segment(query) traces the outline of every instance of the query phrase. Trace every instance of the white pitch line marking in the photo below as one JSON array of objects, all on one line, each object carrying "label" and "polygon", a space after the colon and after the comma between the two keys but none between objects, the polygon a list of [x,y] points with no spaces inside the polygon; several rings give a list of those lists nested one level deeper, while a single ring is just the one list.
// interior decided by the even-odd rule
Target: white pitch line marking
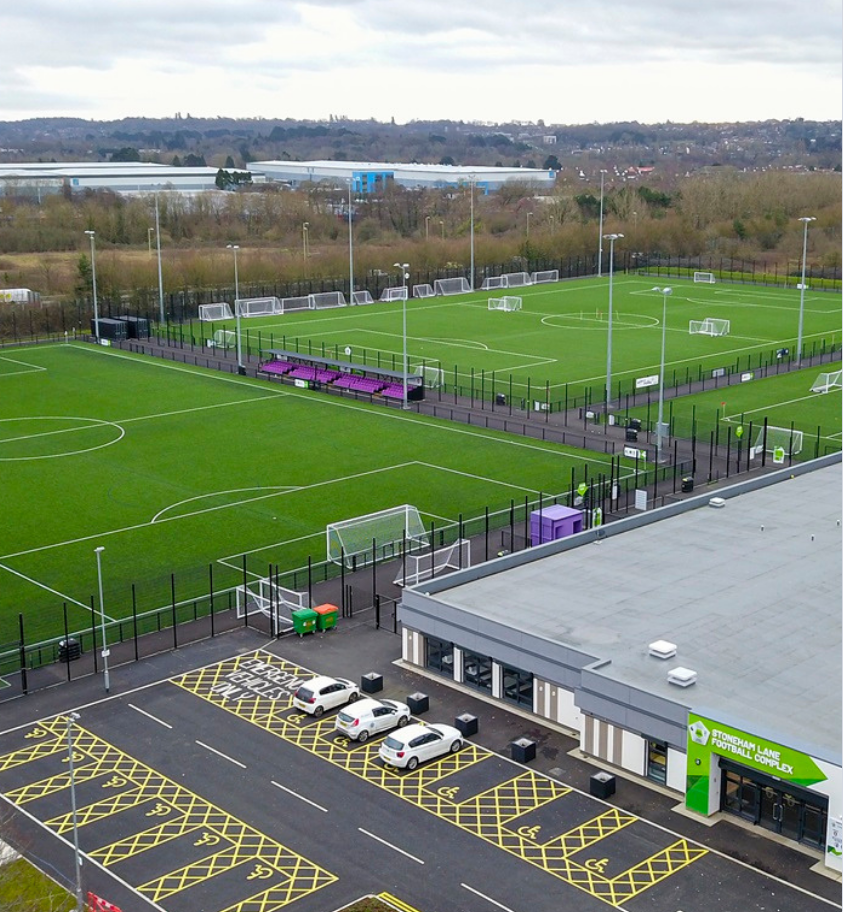
[{"label": "white pitch line marking", "polygon": [[271,781],[272,785],[286,792],[320,810],[327,813],[327,809],[307,798],[292,790],[273,780]]},{"label": "white pitch line marking", "polygon": [[139,713],[147,717],[153,721],[164,727],[172,730],[173,726],[131,703],[129,703],[128,706]]},{"label": "white pitch line marking", "polygon": [[359,831],[386,846],[422,865],[425,865],[424,861],[400,848],[390,843],[384,839],[362,828],[358,828]]},{"label": "white pitch line marking", "polygon": [[464,883],[461,883],[461,887],[471,892],[503,910],[512,913],[512,909],[496,901],[490,897]]},{"label": "white pitch line marking", "polygon": [[234,759],[229,756],[198,740],[195,740],[196,744],[206,749],[245,770],[247,766],[243,763]]}]

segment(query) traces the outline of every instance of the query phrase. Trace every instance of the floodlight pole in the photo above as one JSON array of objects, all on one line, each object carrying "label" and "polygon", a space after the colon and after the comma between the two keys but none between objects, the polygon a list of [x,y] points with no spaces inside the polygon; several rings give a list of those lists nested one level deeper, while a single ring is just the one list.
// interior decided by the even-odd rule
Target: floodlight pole
[{"label": "floodlight pole", "polygon": [[109,650],[107,645],[106,636],[106,628],[104,607],[103,588],[101,561],[101,554],[104,550],[104,546],[97,546],[95,550],[97,566],[99,600],[101,623],[101,628],[102,650],[101,655],[103,659],[104,685],[107,694],[110,690],[110,685],[108,663]]},{"label": "floodlight pole", "polygon": [[151,259],[152,253],[152,247],[151,243],[152,235],[155,231],[155,229],[149,226],[148,230],[148,255]]},{"label": "floodlight pole", "polygon": [[475,270],[475,250],[474,227],[474,193],[475,173],[469,174],[470,188],[470,261],[471,267],[470,290],[474,292]]},{"label": "floodlight pole", "polygon": [[89,236],[91,249],[92,277],[92,287],[95,336],[98,343],[100,340],[100,333],[98,313],[97,288],[96,275],[95,250],[95,230],[85,230],[85,234]]},{"label": "floodlight pole", "polygon": [[163,326],[165,322],[164,301],[162,267],[160,232],[159,205],[159,199],[157,191],[155,197],[155,227],[157,258],[159,301],[159,324]]},{"label": "floodlight pole", "polygon": [[815,217],[802,217],[798,220],[804,224],[803,241],[802,266],[800,290],[800,305],[798,325],[797,352],[796,351],[797,365],[801,366],[802,358],[803,325],[804,305],[806,277],[807,237],[809,223],[816,220]]},{"label": "floodlight pole", "polygon": [[425,241],[429,240],[429,232],[430,216],[425,216]]},{"label": "floodlight pole", "polygon": [[76,911],[84,910],[81,876],[81,863],[79,843],[74,765],[72,731],[73,723],[80,718],[79,714],[72,712],[65,715],[67,726],[67,743],[72,822],[74,852]]},{"label": "floodlight pole", "polygon": [[226,248],[232,250],[234,258],[235,298],[234,304],[236,324],[236,350],[238,369],[238,374],[245,375],[245,370],[242,360],[241,333],[241,316],[239,304],[239,279],[237,253],[239,249],[239,245],[228,244]]},{"label": "floodlight pole", "polygon": [[530,219],[533,214],[532,212],[527,212],[526,217],[526,240],[529,241],[530,223]]},{"label": "floodlight pole", "polygon": [[667,299],[672,293],[672,288],[668,287],[660,288],[655,286],[652,291],[661,293],[663,297],[663,308],[659,388],[658,413],[656,434],[657,462],[664,462],[664,434],[663,415],[664,393],[665,354],[666,332]]},{"label": "floodlight pole", "polygon": [[308,240],[309,222],[305,221],[302,226],[303,248],[303,258],[306,263],[308,256]]},{"label": "floodlight pole", "polygon": [[600,169],[600,197],[599,220],[599,238],[598,261],[598,278],[602,278],[602,256],[603,252],[602,241],[604,237],[603,232],[604,193],[604,177],[606,173],[606,169]]},{"label": "floodlight pole", "polygon": [[352,178],[348,178],[348,226],[349,248],[349,304],[354,305],[354,277],[353,254],[353,239],[352,220],[353,216],[352,209],[352,186],[353,182]]},{"label": "floodlight pole", "polygon": [[402,408],[406,410],[409,409],[408,400],[408,366],[407,343],[407,318],[406,314],[407,300],[407,281],[409,277],[408,271],[409,267],[409,263],[396,263],[393,265],[401,271],[402,279],[402,285],[404,292],[402,298],[403,340],[403,403]]},{"label": "floodlight pole", "polygon": [[612,397],[612,341],[613,319],[613,257],[614,241],[624,238],[623,234],[613,233],[601,237],[610,241],[609,288],[607,354],[606,395],[606,420],[608,426],[608,412]]}]

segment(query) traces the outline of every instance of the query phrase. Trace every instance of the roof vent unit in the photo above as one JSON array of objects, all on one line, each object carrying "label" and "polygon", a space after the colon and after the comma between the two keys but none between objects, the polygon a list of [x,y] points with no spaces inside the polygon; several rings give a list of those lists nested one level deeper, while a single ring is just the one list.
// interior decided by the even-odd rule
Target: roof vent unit
[{"label": "roof vent unit", "polygon": [[665,640],[658,640],[649,644],[649,655],[664,660],[671,658],[676,655],[677,648],[676,644],[671,643]]},{"label": "roof vent unit", "polygon": [[697,677],[697,672],[683,667],[677,667],[668,671],[668,683],[684,688],[695,684]]},{"label": "roof vent unit", "polygon": [[721,508],[725,507],[726,502],[724,498],[718,497],[713,497],[708,501],[709,506],[715,508]]}]

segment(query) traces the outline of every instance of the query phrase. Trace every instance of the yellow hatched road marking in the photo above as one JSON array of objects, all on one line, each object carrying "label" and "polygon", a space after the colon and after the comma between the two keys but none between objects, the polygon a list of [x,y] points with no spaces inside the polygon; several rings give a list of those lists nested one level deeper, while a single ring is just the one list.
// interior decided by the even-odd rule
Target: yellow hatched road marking
[{"label": "yellow hatched road marking", "polygon": [[224,677],[236,672],[241,662],[253,662],[257,657],[270,667],[302,678],[310,674],[278,657],[258,651],[172,680],[176,685],[333,764],[388,791],[575,886],[617,906],[708,853],[681,840],[611,879],[602,875],[602,865],[591,867],[568,857],[639,820],[614,808],[545,843],[539,843],[530,829],[511,830],[505,824],[568,794],[572,790],[530,770],[462,802],[457,802],[458,791],[436,788],[437,783],[451,774],[491,757],[491,753],[470,744],[456,755],[448,755],[407,775],[376,762],[379,754],[375,745],[354,746],[351,751],[347,740],[335,738],[333,720],[310,720],[306,715],[290,712],[290,702],[250,696],[242,701],[228,700]]}]

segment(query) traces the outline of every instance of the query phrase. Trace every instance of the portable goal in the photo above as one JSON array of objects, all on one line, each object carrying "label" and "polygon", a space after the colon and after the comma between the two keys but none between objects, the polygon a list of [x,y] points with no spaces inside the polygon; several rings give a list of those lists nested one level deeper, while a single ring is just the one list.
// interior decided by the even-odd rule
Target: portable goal
[{"label": "portable goal", "polygon": [[283,314],[297,311],[310,309],[311,305],[309,295],[305,296],[296,296],[280,299],[280,308],[278,313]]},{"label": "portable goal", "polygon": [[400,286],[396,287],[391,287],[384,289],[379,301],[392,301],[407,300],[408,296],[408,290],[406,286]]},{"label": "portable goal", "polygon": [[432,389],[438,389],[444,387],[445,377],[443,368],[427,365],[418,365],[410,369],[411,376],[418,376],[422,377],[425,388]]},{"label": "portable goal", "polygon": [[488,310],[513,311],[518,311],[522,309],[522,298],[514,296],[506,296],[499,298],[488,298]]},{"label": "portable goal", "polygon": [[501,277],[504,281],[504,288],[510,288],[528,286],[532,284],[532,280],[530,274],[526,272],[515,272],[505,274]]},{"label": "portable goal", "polygon": [[795,428],[785,428],[767,425],[766,429],[762,427],[750,452],[750,457],[754,459],[765,452],[772,454],[775,461],[778,456],[778,462],[782,462],[783,458],[800,454],[803,446],[803,433]]},{"label": "portable goal", "polygon": [[730,320],[717,318],[706,318],[701,321],[692,319],[689,323],[689,334],[693,335],[724,336],[730,334]]},{"label": "portable goal", "polygon": [[257,298],[239,299],[235,301],[235,313],[240,316],[246,318],[265,316],[269,316],[281,313],[281,308],[280,301],[276,296]]},{"label": "portable goal", "polygon": [[693,278],[694,283],[703,283],[714,284],[716,280],[714,274],[710,272],[702,272],[694,271]]},{"label": "portable goal", "polygon": [[207,304],[199,305],[198,311],[199,315],[199,320],[203,322],[210,322],[234,318],[230,305],[226,302],[218,302]]},{"label": "portable goal", "polygon": [[213,348],[229,349],[236,347],[236,331],[221,329],[215,332],[212,338],[207,340],[208,347]]},{"label": "portable goal", "polygon": [[244,585],[239,585],[236,589],[236,610],[237,618],[242,618],[248,614],[260,613],[270,617],[274,616],[276,632],[283,627],[292,625],[291,612],[308,606],[308,593],[295,591],[280,586],[268,578],[261,578]]},{"label": "portable goal", "polygon": [[429,547],[429,538],[417,508],[408,504],[326,525],[327,560],[351,569],[368,565],[375,561],[393,558],[400,554],[405,542],[408,548]]},{"label": "portable goal", "polygon": [[437,296],[445,296],[466,293],[471,291],[468,281],[463,276],[458,278],[438,279],[434,281],[434,291]]},{"label": "portable goal", "polygon": [[373,298],[371,294],[368,290],[362,290],[352,292],[352,299],[351,304],[356,305],[373,304]]},{"label": "portable goal", "polygon": [[840,390],[842,386],[841,379],[843,371],[821,373],[812,386],[810,392],[817,393],[827,393],[833,390]]},{"label": "portable goal", "polygon": [[494,290],[504,288],[506,287],[504,276],[498,276],[496,277],[488,277],[484,279],[480,290]]},{"label": "portable goal", "polygon": [[432,551],[428,549],[416,554],[406,553],[402,559],[403,566],[392,583],[399,586],[412,586],[451,571],[463,569],[471,566],[470,551],[470,541],[461,539],[450,545]]},{"label": "portable goal", "polygon": [[559,282],[559,272],[557,268],[556,270],[535,271],[531,275],[531,280],[533,284],[537,284],[555,282]]},{"label": "portable goal", "polygon": [[323,309],[345,307],[347,303],[343,292],[333,291],[329,292],[314,293],[309,296],[311,309]]},{"label": "portable goal", "polygon": [[413,298],[427,298],[434,297],[435,293],[432,286],[429,284],[418,284],[413,286]]}]

